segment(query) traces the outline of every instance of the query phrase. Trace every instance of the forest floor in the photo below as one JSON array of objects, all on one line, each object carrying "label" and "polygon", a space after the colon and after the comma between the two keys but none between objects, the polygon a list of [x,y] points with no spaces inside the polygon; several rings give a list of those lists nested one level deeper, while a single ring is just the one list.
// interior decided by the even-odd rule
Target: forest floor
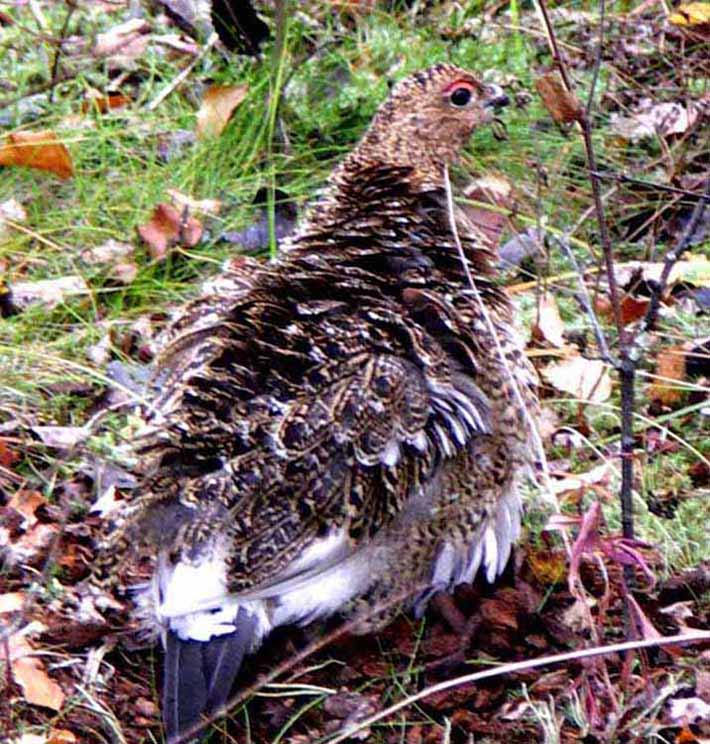
[{"label": "forest floor", "polygon": [[[245,254],[268,258],[344,153],[355,143],[394,79],[438,61],[453,61],[504,87],[512,101],[496,127],[476,132],[457,173],[476,217],[495,236],[505,261],[499,274],[515,301],[527,349],[542,378],[543,431],[551,482],[527,495],[524,535],[505,573],[494,587],[480,580],[435,603],[420,621],[405,613],[380,635],[341,635],[265,685],[258,678],[339,624],[277,632],[251,661],[243,683],[254,688],[215,728],[211,741],[264,744],[347,741],[392,742],[710,742],[710,643],[660,646],[500,674],[423,696],[369,726],[361,723],[394,703],[461,674],[627,640],[647,641],[710,625],[710,206],[697,223],[671,276],[656,328],[642,338],[634,411],[633,494],[635,541],[620,538],[620,387],[579,300],[583,287],[612,353],[618,347],[582,137],[565,112],[540,15],[525,3],[293,2],[282,17],[272,10],[238,43],[222,30],[215,42],[204,3],[114,0],[11,0],[0,4],[0,519],[0,740],[22,744],[161,741],[159,705],[160,654],[137,634],[128,591],[98,604],[84,593],[103,513],[131,492],[131,480],[118,463],[139,422],[141,385],[167,320],[229,261]],[[665,256],[681,242],[710,178],[710,4],[673,7],[649,1],[612,6],[601,29],[599,8],[591,3],[559,3],[550,16],[578,97],[589,108],[604,207],[613,245],[624,333],[638,334]],[[127,567],[127,583],[140,581],[145,566]]]}]

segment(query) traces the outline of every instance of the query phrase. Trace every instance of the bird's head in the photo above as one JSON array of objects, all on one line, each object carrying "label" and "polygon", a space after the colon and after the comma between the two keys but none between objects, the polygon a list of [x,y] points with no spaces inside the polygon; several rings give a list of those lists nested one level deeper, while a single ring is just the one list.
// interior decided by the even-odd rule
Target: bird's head
[{"label": "bird's head", "polygon": [[454,161],[476,127],[493,121],[496,108],[506,105],[509,101],[499,86],[484,84],[469,71],[450,64],[438,64],[404,79],[394,86],[388,99],[380,107],[358,149],[358,160],[413,167],[426,181],[439,180],[444,167]]}]

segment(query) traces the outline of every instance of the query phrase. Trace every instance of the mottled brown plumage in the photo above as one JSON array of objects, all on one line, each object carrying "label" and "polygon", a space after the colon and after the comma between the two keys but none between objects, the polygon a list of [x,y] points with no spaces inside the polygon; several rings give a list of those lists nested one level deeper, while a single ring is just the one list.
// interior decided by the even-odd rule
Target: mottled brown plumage
[{"label": "mottled brown plumage", "polygon": [[[251,617],[249,649],[276,624],[307,621],[334,611],[367,614],[385,598],[402,595],[420,606],[432,592],[472,578],[481,563],[491,581],[502,570],[519,527],[519,479],[533,460],[528,428],[514,385],[535,416],[534,377],[514,336],[510,302],[492,280],[495,255],[462,211],[455,210],[456,226],[479,293],[468,285],[447,214],[443,175],[475,127],[487,122],[500,92],[485,87],[470,73],[450,65],[438,65],[398,83],[356,149],[333,172],[326,191],[274,263],[248,262],[229,276],[231,290],[196,301],[172,327],[170,341],[156,366],[160,391],[137,447],[141,485],[107,544],[105,572],[128,550],[143,545],[159,556],[152,605],[156,618],[183,640],[239,632],[241,617]],[[208,591],[191,606],[181,605],[179,584],[199,575],[200,594],[205,575],[215,576],[217,600]],[[231,614],[224,628],[202,628],[204,609],[216,614],[229,604]],[[501,360],[480,303],[486,307],[510,369]],[[190,716],[178,714],[171,731],[184,730]],[[374,622],[386,621],[387,612],[377,611]]]}]

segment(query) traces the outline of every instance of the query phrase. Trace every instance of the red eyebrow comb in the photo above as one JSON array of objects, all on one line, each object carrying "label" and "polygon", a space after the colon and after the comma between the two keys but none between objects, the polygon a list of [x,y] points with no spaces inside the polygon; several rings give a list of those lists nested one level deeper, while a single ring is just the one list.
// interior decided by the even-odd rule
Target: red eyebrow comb
[{"label": "red eyebrow comb", "polygon": [[443,89],[443,93],[446,94],[458,88],[462,87],[466,88],[472,92],[476,90],[476,85],[468,80],[460,79],[453,82],[448,85]]}]

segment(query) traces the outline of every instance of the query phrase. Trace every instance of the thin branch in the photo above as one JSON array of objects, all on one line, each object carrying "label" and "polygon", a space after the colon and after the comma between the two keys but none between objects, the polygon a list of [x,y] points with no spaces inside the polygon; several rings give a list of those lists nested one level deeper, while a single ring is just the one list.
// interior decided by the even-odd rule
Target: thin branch
[{"label": "thin branch", "polygon": [[[622,529],[624,537],[632,539],[634,535],[633,514],[633,449],[634,445],[633,416],[635,400],[635,378],[637,361],[631,357],[631,348],[622,323],[620,293],[616,277],[613,247],[605,214],[601,191],[601,179],[597,176],[598,170],[592,138],[592,127],[589,113],[593,96],[592,89],[586,108],[577,105],[576,120],[582,133],[595,211],[607,277],[607,282],[614,320],[617,331],[619,348],[619,361],[617,367],[621,384],[621,465],[622,475],[620,493]],[[537,0],[536,5],[542,18],[553,58],[570,97],[574,98],[574,91],[566,63],[560,54],[554,29],[550,21],[545,0]],[[601,50],[604,41],[603,24],[600,24],[599,49],[595,64],[601,64]],[[632,580],[630,567],[625,567],[625,576],[629,585]],[[600,0],[602,17],[604,12],[604,0]]]},{"label": "thin branch", "polygon": [[587,289],[583,273],[573,253],[566,240],[553,236],[556,243],[560,246],[573,267],[579,278],[579,282],[580,292],[575,295],[578,300],[587,314],[594,332],[600,354],[601,359],[609,364],[614,368],[618,367],[619,362],[612,357],[606,338],[592,304],[590,295]]},{"label": "thin branch", "polygon": [[71,18],[77,8],[75,0],[65,0],[68,7],[66,16],[61,30],[59,36],[59,43],[56,44],[55,51],[50,78],[51,85],[49,99],[52,104],[57,83],[59,70],[59,64],[63,48],[63,44],[66,36]]},{"label": "thin branch", "polygon": [[672,269],[689,247],[703,219],[706,208],[710,202],[710,172],[707,173],[704,191],[694,209],[690,220],[685,230],[674,249],[668,252],[664,258],[662,271],[658,282],[652,292],[647,312],[642,324],[638,339],[645,333],[654,330],[656,323],[661,301],[665,293]]},{"label": "thin branch", "polygon": [[694,199],[703,198],[703,194],[677,187],[637,178],[623,174],[614,173],[610,171],[596,171],[593,175],[604,180],[612,180],[622,184],[629,184],[636,185],[659,191],[665,192],[688,197]]}]

